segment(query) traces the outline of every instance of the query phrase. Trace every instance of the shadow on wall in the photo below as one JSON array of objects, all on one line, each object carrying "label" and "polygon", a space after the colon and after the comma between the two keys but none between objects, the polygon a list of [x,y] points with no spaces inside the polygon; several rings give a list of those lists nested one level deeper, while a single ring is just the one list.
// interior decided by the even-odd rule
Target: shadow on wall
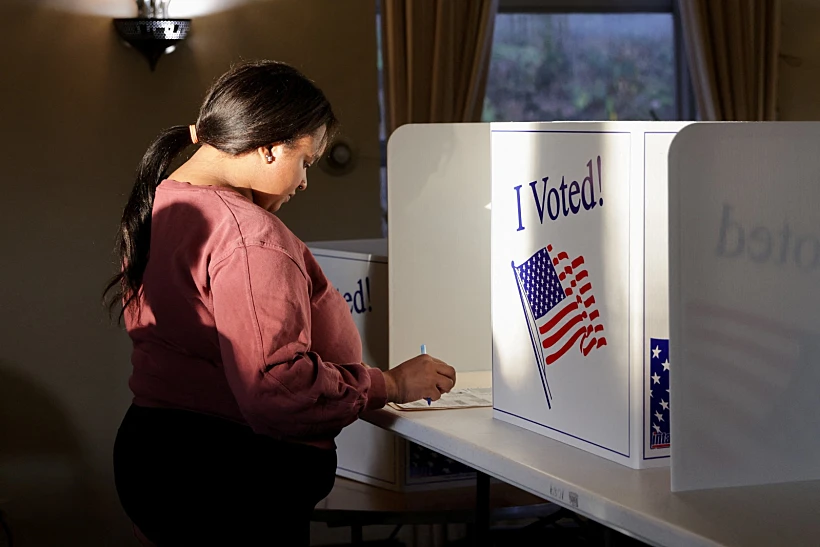
[{"label": "shadow on wall", "polygon": [[90,524],[87,510],[78,501],[89,499],[92,495],[88,487],[89,470],[86,465],[78,433],[58,399],[46,389],[0,361],[0,507],[6,514],[16,542],[20,545],[34,545],[57,544],[58,538],[76,537],[72,532]]}]

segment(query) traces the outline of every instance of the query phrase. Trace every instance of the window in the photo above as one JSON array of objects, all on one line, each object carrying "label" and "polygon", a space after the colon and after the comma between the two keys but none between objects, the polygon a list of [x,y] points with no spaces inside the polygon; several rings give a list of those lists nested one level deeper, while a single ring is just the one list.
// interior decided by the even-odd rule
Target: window
[{"label": "window", "polygon": [[681,52],[677,17],[672,0],[500,0],[500,11],[496,17],[489,73],[482,121],[672,120],[693,118],[691,110],[692,100]]},{"label": "window", "polygon": [[497,15],[483,115],[483,121],[621,120],[670,120],[676,117],[673,23],[671,14],[523,14],[501,13]]}]

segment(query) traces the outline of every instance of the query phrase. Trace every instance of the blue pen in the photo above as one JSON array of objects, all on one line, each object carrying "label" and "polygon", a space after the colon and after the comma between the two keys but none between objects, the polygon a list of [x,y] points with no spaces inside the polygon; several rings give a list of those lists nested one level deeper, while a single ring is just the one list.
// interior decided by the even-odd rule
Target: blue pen
[{"label": "blue pen", "polygon": [[[425,343],[424,345],[423,343],[421,346],[421,354],[427,354],[426,347]],[[428,406],[430,406],[432,402],[431,398],[426,398],[424,399],[428,402]]]}]

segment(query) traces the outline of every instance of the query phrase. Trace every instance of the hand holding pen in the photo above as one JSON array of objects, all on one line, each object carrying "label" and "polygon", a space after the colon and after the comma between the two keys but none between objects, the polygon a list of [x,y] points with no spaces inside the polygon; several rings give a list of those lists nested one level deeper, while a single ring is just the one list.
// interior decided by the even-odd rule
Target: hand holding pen
[{"label": "hand holding pen", "polygon": [[422,345],[422,353],[417,356],[402,363],[396,367],[384,372],[388,395],[388,402],[401,403],[406,403],[425,399],[430,404],[441,397],[441,394],[449,392],[455,384],[456,378],[455,369],[442,361],[426,354],[426,347]]}]

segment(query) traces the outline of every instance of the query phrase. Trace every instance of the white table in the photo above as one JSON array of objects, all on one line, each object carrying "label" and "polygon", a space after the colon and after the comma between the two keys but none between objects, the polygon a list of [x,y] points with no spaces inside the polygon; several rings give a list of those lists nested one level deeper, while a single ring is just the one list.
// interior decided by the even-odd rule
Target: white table
[{"label": "white table", "polygon": [[784,545],[820,545],[820,481],[678,493],[670,493],[669,468],[636,471],[551,439],[494,419],[490,408],[454,410],[402,412],[387,408],[363,416],[369,422],[466,464],[481,472],[573,510],[603,524],[651,544],[667,546],[721,545],[742,547]]}]

